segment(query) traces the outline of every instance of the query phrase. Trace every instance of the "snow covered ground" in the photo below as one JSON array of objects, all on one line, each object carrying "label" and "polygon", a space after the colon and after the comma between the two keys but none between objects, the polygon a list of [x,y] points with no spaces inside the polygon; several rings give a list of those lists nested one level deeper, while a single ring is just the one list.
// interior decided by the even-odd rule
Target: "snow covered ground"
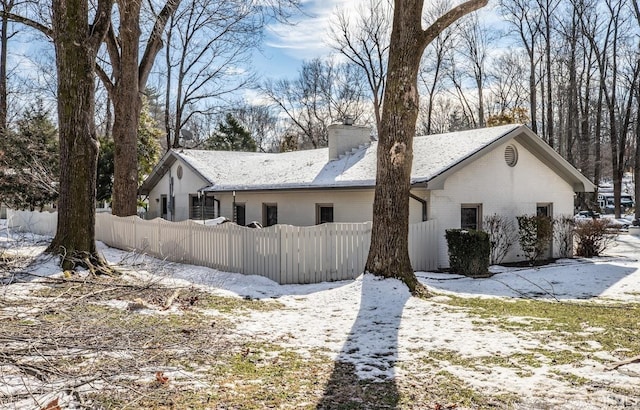
[{"label": "snow covered ground", "polygon": [[[356,280],[309,285],[280,285],[259,276],[246,276],[193,266],[175,265],[163,271],[167,280],[179,284],[185,281],[211,287],[221,294],[260,299],[276,298],[287,308],[273,312],[255,312],[238,323],[239,331],[249,336],[273,342],[303,352],[325,350],[335,359],[352,363],[361,378],[386,378],[403,377],[403,373],[412,370],[410,365],[429,351],[447,350],[468,358],[496,355],[508,356],[538,349],[573,350],[572,346],[554,342],[546,343],[540,338],[503,330],[491,325],[478,325],[477,319],[439,302],[450,296],[490,298],[527,298],[561,301],[581,300],[635,303],[640,301],[640,236],[621,235],[606,257],[589,260],[562,260],[552,265],[531,269],[493,267],[498,274],[486,279],[474,279],[444,273],[418,272],[421,282],[438,295],[430,300],[413,299],[402,284],[394,280],[381,280],[365,274]],[[640,406],[640,397],[612,397],[609,391],[588,386],[579,388],[555,377],[557,366],[548,365],[533,369],[531,375],[520,378],[512,368],[485,368],[478,372],[450,364],[446,369],[477,389],[495,394],[509,392],[521,397],[529,408],[597,409],[625,404]],[[605,386],[616,385],[640,389],[640,364],[625,365],[624,371],[606,371],[602,362],[588,361],[579,367],[565,366],[564,371]],[[105,256],[114,263],[122,257],[122,253],[112,249],[103,249]],[[613,362],[618,360],[609,353],[598,353],[598,346],[594,346],[594,352]]]},{"label": "snow covered ground", "polygon": [[[576,347],[542,334],[508,330],[470,314],[447,303],[452,297],[538,299],[551,303],[581,301],[634,304],[640,302],[640,236],[621,235],[607,256],[590,260],[561,260],[552,265],[530,269],[493,267],[495,275],[485,279],[474,279],[444,273],[418,272],[418,277],[436,296],[427,300],[413,298],[402,284],[395,280],[382,280],[365,274],[355,280],[311,285],[279,285],[263,277],[222,272],[206,268],[164,262],[101,246],[101,251],[110,262],[129,265],[135,275],[155,277],[170,285],[196,284],[220,295],[257,299],[277,299],[285,308],[273,311],[254,311],[238,320],[236,329],[240,334],[286,347],[303,354],[321,351],[334,359],[353,364],[359,377],[384,380],[403,378],[410,372],[421,371],[420,365],[433,352],[445,351],[465,360],[492,357],[507,357],[544,350],[573,351]],[[640,392],[640,364],[634,363],[613,371],[606,370],[605,363],[616,362],[620,358],[593,342],[593,359],[582,360],[579,365],[548,362],[522,371],[522,367],[482,365],[465,366],[453,361],[439,361],[442,368],[479,391],[493,395],[512,394],[522,399],[521,408],[586,409],[617,408],[625,406],[640,407],[640,397],[627,395],[629,391]],[[45,264],[36,272],[44,275],[61,274],[54,264]],[[558,376],[559,371],[590,382],[576,384]],[[41,246],[32,248],[33,253],[42,250]],[[626,352],[629,357],[640,352]]]}]

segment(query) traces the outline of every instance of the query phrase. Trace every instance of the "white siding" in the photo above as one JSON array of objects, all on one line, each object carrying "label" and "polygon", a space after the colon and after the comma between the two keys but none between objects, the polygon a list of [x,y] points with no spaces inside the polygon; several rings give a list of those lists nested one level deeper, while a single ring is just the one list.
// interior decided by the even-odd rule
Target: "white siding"
[{"label": "white siding", "polygon": [[[445,229],[460,228],[460,204],[482,204],[482,216],[497,214],[511,218],[517,228],[516,216],[526,214],[535,214],[537,203],[553,203],[553,216],[572,215],[574,208],[574,191],[570,185],[528,151],[514,141],[502,145],[455,173],[446,180],[443,190],[430,190],[430,210],[429,219],[437,219],[440,232],[440,247],[439,262],[444,267],[448,266],[448,256],[446,242],[444,238]],[[518,164],[514,167],[509,167],[504,160],[504,148],[511,143],[518,149]],[[517,244],[506,260],[523,260],[522,255]]]},{"label": "white siding", "polygon": [[[236,203],[245,203],[247,224],[252,221],[263,223],[263,204],[277,204],[278,210],[278,223],[299,226],[311,226],[316,224],[316,204],[333,204],[334,210],[334,222],[361,222],[372,221],[373,190],[333,190],[329,191],[307,190],[306,191],[274,192],[248,192],[236,191]],[[232,219],[232,210],[233,198],[232,193],[213,193],[216,199],[220,200],[220,211],[222,216]]]},{"label": "white siding", "polygon": [[[372,217],[374,192],[373,188],[348,190],[340,189],[318,190],[306,190],[249,192],[237,191],[235,200],[237,204],[245,203],[246,211],[246,222],[257,221],[263,224],[263,204],[277,204],[278,210],[278,223],[299,226],[311,226],[316,224],[316,204],[333,204],[334,210],[334,222],[356,223],[371,221]],[[189,194],[194,194],[208,184],[183,164],[183,178],[179,180],[176,174],[177,165],[182,161],[177,161],[152,190],[149,195],[149,207],[148,214],[150,218],[160,217],[161,207],[161,195],[169,195],[169,177],[173,175],[174,183],[174,193],[176,204],[174,221],[181,221],[189,218]],[[218,193],[209,191],[208,196],[220,201],[220,216],[224,216],[231,220],[233,216],[233,194],[229,192]],[[422,206],[420,202],[410,198],[410,223],[422,222]],[[424,189],[414,189],[411,193],[422,198],[426,198],[427,194]]]},{"label": "white siding", "polygon": [[[173,177],[174,184],[173,191],[173,195],[175,198],[175,215],[168,215],[167,219],[177,221],[182,221],[189,218],[189,194],[197,194],[198,190],[208,186],[208,182],[198,175],[189,167],[182,160],[178,159],[171,167],[169,171],[165,173],[158,184],[150,191],[148,200],[149,204],[148,214],[152,217],[161,217],[161,196],[166,195],[168,199],[170,196],[170,178]],[[183,175],[180,180],[177,175],[177,169],[181,164],[183,171]]]}]

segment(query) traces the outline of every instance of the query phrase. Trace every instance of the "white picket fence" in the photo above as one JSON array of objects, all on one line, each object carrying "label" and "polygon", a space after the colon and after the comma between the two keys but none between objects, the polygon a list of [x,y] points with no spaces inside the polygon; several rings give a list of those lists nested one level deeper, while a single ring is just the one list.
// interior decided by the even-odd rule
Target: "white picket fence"
[{"label": "white picket fence", "polygon": [[[371,223],[334,223],[308,227],[278,225],[262,229],[252,229],[229,223],[216,226],[206,226],[191,221],[171,222],[160,219],[144,220],[136,216],[122,218],[100,212],[96,217],[96,239],[116,248],[139,252],[170,261],[205,266],[225,271],[265,276],[281,284],[300,284],[351,279],[363,272],[368,253],[371,233]],[[436,221],[428,221],[410,225],[409,244],[412,266],[417,270],[429,270],[437,268],[438,242]],[[55,234],[57,214],[21,211],[8,211],[8,224],[10,228],[51,236]]]}]

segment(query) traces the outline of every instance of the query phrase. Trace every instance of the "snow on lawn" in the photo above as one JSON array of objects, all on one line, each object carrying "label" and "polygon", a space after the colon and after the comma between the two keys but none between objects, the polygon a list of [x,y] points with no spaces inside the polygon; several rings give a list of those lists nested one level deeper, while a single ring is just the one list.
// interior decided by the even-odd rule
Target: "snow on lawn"
[{"label": "snow on lawn", "polygon": [[[324,352],[333,359],[353,364],[359,377],[377,379],[401,378],[411,372],[426,371],[424,378],[434,378],[438,371],[446,370],[483,394],[513,394],[521,398],[523,408],[585,409],[615,408],[623,404],[640,405],[640,398],[611,393],[618,387],[638,391],[640,387],[640,365],[631,363],[618,371],[606,371],[602,361],[587,358],[574,365],[555,364],[551,361],[529,368],[522,374],[517,367],[485,365],[463,366],[440,361],[436,368],[424,364],[432,352],[453,352],[459,357],[468,359],[529,354],[539,350],[574,351],[574,347],[552,338],[524,331],[507,331],[446,302],[453,296],[491,298],[526,298],[569,301],[580,300],[633,303],[640,303],[640,236],[622,235],[607,256],[590,260],[561,260],[552,265],[530,269],[493,267],[495,276],[483,279],[472,279],[456,275],[430,272],[419,272],[418,277],[436,296],[428,300],[413,298],[399,281],[363,275],[354,280],[310,285],[279,285],[263,277],[222,272],[207,268],[166,262],[101,246],[100,250],[111,263],[118,264],[135,275],[155,279],[174,286],[197,284],[221,295],[258,299],[277,299],[284,307],[278,310],[256,311],[234,320],[237,333],[256,339],[275,343],[303,354]],[[609,363],[618,359],[593,342],[593,355]],[[558,378],[558,371],[588,380],[587,384],[574,385],[566,378]],[[41,265],[39,273],[49,275],[56,271],[52,262]]]},{"label": "snow on lawn", "polygon": [[[590,260],[561,260],[554,264],[530,269],[493,267],[495,274],[492,278],[474,279],[445,273],[418,272],[421,282],[438,295],[430,300],[412,298],[405,287],[397,280],[381,280],[369,275],[360,276],[357,280],[307,285],[279,285],[265,278],[223,272],[201,267],[156,262],[157,274],[174,285],[194,283],[209,287],[219,294],[258,299],[276,298],[286,307],[278,311],[255,312],[237,322],[237,330],[244,335],[276,343],[303,353],[315,351],[325,352],[335,359],[353,364],[360,378],[395,378],[413,370],[411,365],[430,352],[451,351],[466,359],[523,354],[538,349],[565,351],[574,348],[559,342],[548,342],[542,337],[522,332],[509,332],[488,324],[444,303],[451,295],[466,297],[506,297],[569,301],[574,300],[640,302],[640,236],[622,235],[607,256]],[[622,386],[632,389],[640,389],[640,364],[625,365],[625,371],[606,371],[601,361],[584,359],[579,365],[555,366],[551,363],[529,369],[529,375],[518,375],[517,368],[481,366],[475,369],[452,365],[443,368],[481,391],[496,394],[512,393],[521,397],[530,406],[554,404],[554,408],[579,409],[614,407],[626,402],[638,405],[638,398],[613,397],[610,390],[601,389],[596,386]],[[559,371],[590,380],[592,385],[579,387],[557,377]],[[127,254],[104,247],[103,252],[112,263],[118,263]],[[599,346],[594,342],[594,355],[611,362],[618,360],[608,352],[598,352]],[[147,269],[155,263],[147,259]]]}]

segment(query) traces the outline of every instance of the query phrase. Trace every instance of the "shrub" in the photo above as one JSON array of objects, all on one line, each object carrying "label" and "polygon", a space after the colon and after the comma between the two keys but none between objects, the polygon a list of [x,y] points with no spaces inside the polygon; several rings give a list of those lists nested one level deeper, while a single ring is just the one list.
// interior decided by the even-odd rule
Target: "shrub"
[{"label": "shrub", "polygon": [[486,232],[473,230],[450,229],[446,231],[446,238],[448,246],[450,266],[451,270],[457,273],[472,277],[488,276],[490,248],[489,236]]},{"label": "shrub", "polygon": [[553,237],[558,247],[559,256],[564,258],[571,257],[573,253],[575,221],[572,216],[562,215],[555,218],[553,222]]},{"label": "shrub", "polygon": [[525,215],[517,217],[519,232],[519,243],[522,250],[531,265],[542,256],[548,248],[551,243],[553,232],[553,222],[551,218],[543,215]]},{"label": "shrub", "polygon": [[615,232],[609,229],[609,222],[605,219],[592,219],[594,220],[583,221],[577,224],[575,229],[576,241],[576,255],[589,258],[600,255],[614,239],[616,235]]},{"label": "shrub", "polygon": [[513,222],[502,216],[494,213],[493,215],[485,217],[483,220],[483,230],[489,235],[490,247],[490,264],[499,264],[506,256],[516,240],[516,233]]}]

